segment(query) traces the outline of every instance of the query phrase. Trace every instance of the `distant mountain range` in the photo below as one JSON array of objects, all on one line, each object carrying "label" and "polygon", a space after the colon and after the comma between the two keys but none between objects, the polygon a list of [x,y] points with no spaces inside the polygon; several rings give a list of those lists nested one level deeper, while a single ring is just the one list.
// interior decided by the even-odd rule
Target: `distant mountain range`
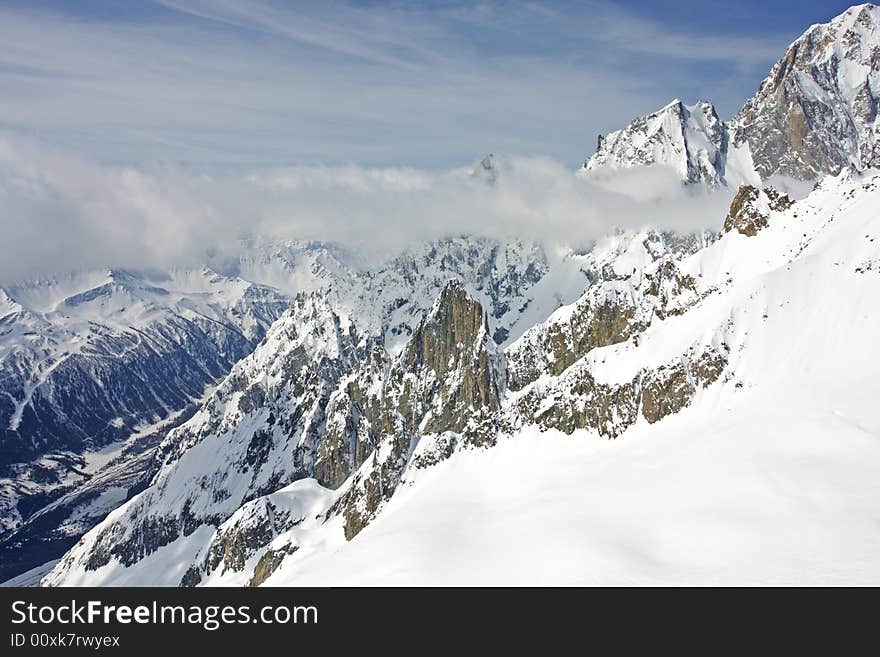
[{"label": "distant mountain range", "polygon": [[[600,139],[578,176],[606,178],[643,167],[670,167],[684,184],[729,189],[733,200],[716,233],[682,235],[652,230],[615,232],[583,252],[530,242],[462,236],[414,246],[381,264],[367,267],[338,246],[316,242],[244,242],[238,260],[224,267],[158,272],[97,271],[0,289],[0,424],[3,428],[0,491],[0,579],[27,572],[47,585],[99,584],[234,585],[425,581],[427,567],[401,551],[397,522],[407,518],[429,545],[448,545],[449,517],[471,550],[452,560],[429,549],[424,559],[470,583],[493,571],[462,566],[502,534],[507,542],[498,564],[529,563],[528,584],[551,580],[554,540],[592,557],[582,567],[602,569],[595,543],[609,521],[593,518],[598,535],[560,532],[542,545],[516,543],[517,508],[569,518],[581,514],[579,471],[538,447],[537,433],[567,455],[559,436],[617,438],[636,435],[657,458],[642,473],[646,492],[664,476],[663,458],[650,436],[709,435],[716,426],[727,458],[745,460],[758,439],[796,451],[798,435],[812,446],[824,421],[868,464],[875,448],[858,437],[879,430],[868,411],[880,368],[872,345],[880,327],[879,179],[875,172],[880,53],[880,8],[864,4],[806,32],[790,48],[735,118],[724,123],[708,101],[687,105],[678,100]],[[481,453],[516,454],[515,442],[536,446],[505,466],[528,472],[529,481],[506,482],[494,511],[503,522],[485,523],[455,491],[469,487],[448,465],[467,469]],[[855,500],[846,486],[797,516],[806,525]],[[696,447],[694,460],[669,466],[683,481],[718,464]],[[817,182],[808,197],[794,200],[772,185],[785,179]],[[622,492],[624,469],[593,491],[604,503]],[[758,508],[743,500],[742,531],[759,533]],[[475,169],[491,186],[500,174],[488,157]],[[778,491],[810,479],[786,471],[774,481]],[[761,557],[774,564],[791,544],[785,541]],[[822,562],[831,543],[818,538],[812,555]],[[721,500],[708,484],[692,495]],[[748,420],[730,430],[730,408]],[[566,490],[565,498],[541,497],[540,491]],[[797,414],[806,408],[817,417],[812,425]],[[876,559],[864,571],[880,578]],[[686,581],[706,581],[687,570]]]}]

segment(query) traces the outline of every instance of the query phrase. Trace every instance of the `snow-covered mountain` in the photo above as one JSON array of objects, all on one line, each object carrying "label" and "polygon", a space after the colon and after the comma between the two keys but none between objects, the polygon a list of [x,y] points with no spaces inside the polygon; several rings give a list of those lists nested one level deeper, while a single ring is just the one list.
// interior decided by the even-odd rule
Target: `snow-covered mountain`
[{"label": "snow-covered mountain", "polygon": [[[709,426],[728,438],[722,449],[738,464],[764,441],[788,450],[772,486],[759,487],[752,468],[725,474],[734,491],[758,487],[741,505],[740,524],[726,529],[729,542],[753,545],[768,572],[793,552],[832,578],[880,578],[876,559],[855,574],[836,564],[836,523],[818,524],[847,507],[851,537],[869,538],[873,506],[857,503],[876,494],[878,424],[870,411],[880,362],[872,345],[880,325],[878,293],[880,175],[846,172],[826,179],[806,198],[795,203],[771,189],[745,189],[734,202],[718,239],[670,240],[659,234],[618,234],[587,255],[590,285],[582,295],[501,348],[492,340],[490,317],[472,280],[447,282],[402,342],[388,341],[332,294],[301,294],[252,355],[241,361],[190,421],[171,431],[158,449],[159,468],[150,486],[88,533],[43,580],[43,584],[279,584],[371,581],[399,562],[394,581],[439,581],[447,567],[459,580],[514,577],[514,557],[528,560],[529,569],[516,568],[520,582],[563,581],[574,575],[615,582],[615,569],[601,577],[602,553],[593,543],[618,540],[596,511],[586,513],[592,524],[576,530],[551,520],[591,503],[587,498],[553,499],[562,508],[543,517],[517,490],[498,490],[491,513],[474,511],[442,481],[447,476],[469,492],[507,473],[474,472],[469,463],[485,461],[480,452],[519,453],[518,440],[535,463],[523,490],[576,490],[578,471],[543,453],[536,432],[548,432],[548,450],[559,448],[559,433],[587,446],[599,437],[640,438],[653,456],[641,458],[644,491],[664,477],[663,462],[674,461],[676,477],[688,472],[687,454],[659,452],[650,436],[705,435]],[[833,466],[856,480],[840,490],[828,489],[791,517],[790,495],[813,481],[813,470],[787,467],[833,447],[822,440],[853,450]],[[456,549],[449,522],[479,550],[495,543],[484,527],[511,526],[501,533],[512,540],[521,527],[526,511],[530,535],[543,534],[539,544],[509,545],[486,575],[473,572],[473,552],[434,560],[432,555]],[[706,532],[701,520],[729,502],[709,488],[671,499],[668,509],[643,501],[683,534]],[[657,572],[668,581],[711,581],[731,550],[706,544],[698,567]],[[634,493],[614,488],[629,475],[619,462],[616,471],[586,485],[601,499]],[[562,568],[551,555],[561,543],[591,558]],[[805,544],[802,532],[767,533],[766,526],[802,521],[813,537]],[[434,544],[420,566],[410,536],[430,536]],[[708,448],[699,448],[693,468],[717,467]],[[839,427],[835,436],[808,429],[812,425]],[[414,534],[394,528],[418,516]],[[694,497],[706,496],[702,515],[694,511]],[[778,427],[791,423],[797,431],[780,437]],[[373,562],[378,544],[387,550],[379,565]],[[466,464],[452,476],[449,463]],[[333,568],[338,553],[346,565]],[[616,552],[604,560],[627,559]],[[856,558],[865,550],[846,548]]]},{"label": "snow-covered mountain", "polygon": [[758,184],[780,175],[799,180],[815,180],[826,174],[836,174],[849,165],[861,169],[880,165],[878,98],[880,86],[880,8],[870,3],[853,7],[828,23],[813,26],[790,46],[758,89],[728,124],[719,119],[711,103],[701,101],[689,107],[677,99],[657,112],[633,120],[626,128],[598,138],[597,152],[584,163],[584,174],[607,177],[620,170],[660,164],[673,170],[684,183],[724,184],[735,189],[742,184]]},{"label": "snow-covered mountain", "polygon": [[[230,365],[248,353],[287,305],[287,298],[272,289],[207,271],[179,271],[154,276],[123,271],[88,272],[55,279],[11,286],[3,290],[5,304],[0,342],[0,357],[4,364],[0,400],[4,462],[26,459],[51,450],[98,447],[128,435],[146,420],[157,421],[201,395],[206,385],[229,370]],[[162,376],[151,368],[162,367]],[[166,379],[161,388],[154,383]]]},{"label": "snow-covered mountain", "polygon": [[[98,469],[121,453],[125,442],[151,433],[201,400],[207,388],[227,373],[232,364],[251,352],[266,330],[288,305],[288,298],[274,289],[204,269],[149,274],[116,270],[81,272],[46,280],[10,285],[0,291],[0,365],[0,548],[6,568],[18,568],[13,553],[32,560],[52,555],[49,532],[40,532],[40,548],[21,549],[22,534],[10,536],[41,509],[93,477]],[[97,519],[126,498],[127,482],[90,512]],[[74,538],[93,524],[85,521],[72,530]]]},{"label": "snow-covered mountain", "polygon": [[[706,237],[679,237],[650,233],[619,234],[600,243],[590,254],[579,255],[569,252],[547,256],[543,247],[516,242],[505,245],[485,239],[457,238],[415,247],[378,268],[332,280],[334,284],[301,292],[251,356],[238,363],[192,420],[170,434],[160,447],[150,471],[161,470],[170,452],[174,457],[205,440],[219,457],[202,460],[202,466],[214,468],[212,502],[191,500],[188,505],[199,521],[221,517],[254,495],[268,493],[281,483],[314,476],[327,485],[340,485],[372,452],[379,424],[392,419],[361,421],[363,399],[396,361],[401,371],[423,367],[425,352],[413,346],[426,340],[425,312],[435,306],[436,295],[453,281],[466,284],[472,295],[458,303],[491,309],[477,312],[484,349],[493,350],[519,336],[528,327],[579,296],[592,282],[621,275],[614,268],[651,261],[665,253],[682,253],[699,247]],[[434,402],[436,393],[429,374],[421,373],[429,391],[398,390],[394,395],[406,397],[409,410]],[[471,398],[465,395],[464,408],[455,410],[452,392],[442,405],[442,412],[467,418]],[[230,471],[256,459],[261,471],[237,477],[226,487]],[[384,402],[370,399],[371,412],[381,415]],[[464,380],[472,380],[468,365],[456,368]],[[426,418],[424,409],[418,417],[407,420],[411,428]],[[390,395],[394,385],[382,382],[382,395]],[[327,414],[340,417],[332,422]]]},{"label": "snow-covered mountain", "polygon": [[401,348],[448,279],[468,280],[488,312],[493,339],[503,344],[581,293],[588,284],[589,259],[565,252],[547,254],[540,245],[473,238],[454,238],[416,246],[377,266],[368,267],[339,246],[316,242],[272,242],[253,237],[245,241],[237,258],[212,263],[216,269],[186,270],[150,274],[118,271],[90,272],[6,287],[2,293],[0,420],[4,429],[0,487],[0,547],[5,567],[1,574],[12,574],[57,556],[110,510],[147,484],[154,471],[153,453],[163,434],[193,414],[207,389],[228,373],[233,364],[253,351],[271,323],[296,299],[296,303],[332,304],[340,317],[357,317],[359,333],[393,353]]},{"label": "snow-covered mountain", "polygon": [[[716,220],[719,232],[684,235],[650,230],[614,232],[584,251],[530,242],[462,236],[413,245],[381,263],[370,262],[338,245],[248,237],[230,257],[213,256],[203,268],[160,272],[96,271],[0,288],[0,556],[0,580],[65,554],[43,580],[44,585],[119,584],[214,585],[487,582],[499,583],[644,582],[880,582],[876,517],[879,424],[871,412],[877,390],[880,271],[880,174],[875,171],[880,8],[863,4],[800,36],[733,120],[725,124],[708,101],[686,106],[679,100],[604,137],[578,176],[619,181],[643,167],[669,167],[683,183],[730,189],[730,211]],[[491,154],[471,172],[491,190],[505,173]],[[799,201],[773,187],[792,179],[821,181]]]},{"label": "snow-covered mountain", "polygon": [[626,128],[598,138],[597,151],[583,164],[586,174],[610,176],[621,169],[632,169],[656,164],[672,168],[681,180],[688,183],[704,183],[710,187],[725,184],[735,185],[756,180],[748,166],[739,166],[741,156],[731,144],[728,128],[719,118],[713,105],[705,100],[689,106],[676,99],[653,114],[634,119]]}]

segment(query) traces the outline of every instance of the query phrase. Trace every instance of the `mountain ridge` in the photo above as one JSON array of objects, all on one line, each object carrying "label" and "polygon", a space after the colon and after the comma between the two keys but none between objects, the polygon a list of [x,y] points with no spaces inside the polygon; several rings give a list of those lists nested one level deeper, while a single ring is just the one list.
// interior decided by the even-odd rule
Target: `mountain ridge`
[{"label": "mountain ridge", "polygon": [[[451,238],[413,247],[368,270],[335,247],[315,242],[296,243],[251,241],[238,262],[222,264],[223,275],[209,268],[150,274],[105,270],[9,287],[28,307],[9,299],[3,320],[7,328],[0,337],[0,354],[4,359],[4,374],[18,372],[17,378],[5,376],[6,394],[0,396],[0,409],[8,439],[19,444],[28,425],[13,424],[19,408],[26,408],[30,398],[51,398],[52,373],[66,372],[55,363],[64,361],[86,384],[93,372],[101,371],[91,346],[81,355],[67,344],[91,344],[96,340],[113,340],[101,352],[111,365],[125,365],[117,355],[118,335],[136,340],[118,352],[130,354],[126,372],[141,358],[154,363],[155,374],[132,380],[150,387],[161,380],[158,367],[171,368],[166,355],[140,336],[156,331],[167,336],[170,327],[187,326],[194,320],[227,332],[246,347],[211,369],[195,366],[188,369],[196,376],[180,402],[166,402],[161,414],[139,414],[134,403],[121,412],[109,405],[109,415],[101,421],[96,403],[87,420],[107,427],[108,436],[84,434],[86,452],[70,440],[27,456],[5,450],[6,476],[0,480],[5,535],[0,540],[6,565],[21,570],[39,563],[15,565],[21,541],[50,536],[65,545],[112,505],[143,488],[158,467],[150,456],[162,436],[141,440],[142,427],[155,425],[165,432],[191,415],[206,387],[217,383],[239,359],[254,350],[269,324],[289,306],[310,299],[321,302],[332,298],[341,323],[356,315],[368,340],[350,347],[367,350],[375,339],[391,354],[402,348],[439,285],[451,276],[466,280],[490,311],[493,338],[503,341],[518,334],[532,318],[551,311],[561,299],[572,299],[590,282],[581,270],[583,258],[570,254],[548,258],[539,245],[516,242],[503,243],[481,238]],[[111,486],[105,473],[88,471],[85,459],[109,442],[115,451],[130,454],[130,463],[113,466],[121,479]],[[118,394],[145,396],[125,378],[116,377]],[[187,349],[196,353],[211,346],[202,333],[193,336]],[[533,293],[529,291],[546,277],[555,290]],[[174,411],[185,411],[178,420],[160,422]],[[107,504],[96,507],[93,499],[103,491]],[[56,556],[48,550],[32,548],[34,555]],[[28,346],[28,339],[35,340],[39,354]],[[24,400],[4,409],[3,401]],[[17,358],[21,366],[6,368]],[[242,276],[269,284],[247,282]],[[117,490],[111,502],[108,490]],[[138,449],[131,435],[143,444]],[[166,393],[177,394],[172,385]]]},{"label": "mountain ridge", "polygon": [[[877,176],[852,172],[826,179],[808,198],[792,203],[760,203],[749,208],[765,217],[752,232],[732,228],[691,252],[677,255],[663,249],[637,267],[607,268],[575,303],[560,309],[539,326],[505,348],[494,366],[486,312],[460,281],[445,285],[401,351],[389,355],[380,341],[362,342],[356,330],[325,315],[334,335],[351,335],[350,344],[373,345],[360,351],[335,348],[336,339],[314,343],[329,346],[334,375],[321,374],[309,385],[284,364],[300,342],[322,331],[308,328],[312,311],[288,314],[289,327],[277,323],[262,350],[245,360],[227,380],[220,394],[174,434],[185,439],[170,451],[152,486],[91,531],[45,578],[44,584],[135,583],[167,554],[187,554],[166,574],[167,584],[261,583],[315,555],[323,544],[359,543],[361,533],[381,522],[400,491],[418,483],[421,473],[464,451],[488,448],[509,437],[536,430],[619,438],[645,425],[665,426],[664,421],[723,393],[733,404],[745,391],[771,380],[753,368],[765,358],[754,344],[769,316],[788,326],[799,322],[762,299],[768,286],[796,296],[805,279],[839,296],[844,288],[863,296],[878,284],[861,263],[876,258],[876,247],[868,238],[877,227],[870,210],[880,192]],[[314,521],[267,526],[265,505],[295,506],[300,495],[325,500]],[[858,346],[870,331],[872,313],[859,323]],[[313,468],[320,462],[349,465],[342,470]],[[190,446],[185,437],[195,431],[202,437]],[[540,359],[533,371],[519,363]],[[780,198],[769,188],[762,192],[767,199]],[[345,352],[355,359],[340,367]],[[775,328],[771,340],[786,340]],[[314,352],[299,356],[315,363]],[[209,488],[191,484],[211,481]],[[471,390],[464,398],[454,391]]]},{"label": "mountain ridge", "polygon": [[[711,103],[701,101],[689,107],[677,99],[656,112],[634,119],[627,127],[599,138],[596,152],[581,168],[585,175],[613,175],[614,171],[658,164],[671,168],[683,183],[736,188],[743,184],[759,185],[780,177],[812,181],[850,166],[861,170],[880,164],[878,101],[880,85],[880,8],[868,3],[850,8],[827,23],[813,25],[788,47],[785,54],[773,67],[756,92],[728,123],[719,120]],[[711,118],[696,125],[690,119],[695,115]]]},{"label": "mountain ridge", "polygon": [[[0,358],[5,363],[0,411],[6,439],[29,449],[1,463],[9,475],[0,481],[3,561],[12,575],[39,563],[13,562],[24,546],[72,547],[42,580],[45,585],[89,584],[250,585],[295,583],[325,577],[336,550],[357,562],[374,541],[390,541],[389,553],[407,559],[387,533],[391,508],[409,518],[446,464],[544,435],[610,439],[649,438],[718,424],[724,434],[731,409],[759,408],[744,431],[795,452],[797,445],[765,430],[782,422],[760,395],[781,399],[789,424],[818,442],[794,411],[808,407],[822,425],[845,426],[848,446],[872,454],[854,435],[874,436],[878,428],[864,412],[878,366],[870,346],[878,322],[870,300],[877,290],[876,208],[880,186],[874,165],[880,9],[868,3],[854,8],[798,37],[736,117],[726,124],[707,100],[688,106],[679,99],[603,138],[578,175],[598,179],[645,167],[668,166],[687,185],[737,189],[716,233],[681,235],[654,230],[618,231],[581,252],[555,251],[538,242],[459,236],[415,245],[372,266],[332,244],[246,238],[241,254],[200,269],[153,273],[103,270],[0,289]],[[46,439],[51,418],[76,419],[77,403],[58,407],[65,390],[106,395],[110,401],[72,441],[41,445],[20,438],[36,417],[34,436]],[[490,154],[471,173],[490,189],[503,182],[504,171]],[[170,372],[173,382],[158,414],[136,408]],[[784,193],[787,179],[817,181],[812,192],[796,200]],[[121,385],[113,367],[136,372],[143,361],[151,365],[137,376],[145,388]],[[433,541],[442,543],[442,511],[421,517]],[[567,467],[536,450],[530,457],[564,472]],[[559,477],[538,471],[532,474],[551,488]],[[835,311],[829,319],[812,307],[815,302]],[[174,368],[177,352],[197,357]],[[593,549],[560,532],[555,539]],[[47,561],[61,552],[33,550]],[[801,379],[814,389],[792,393]],[[511,494],[522,509],[531,503]],[[436,499],[426,509],[445,509]]]}]

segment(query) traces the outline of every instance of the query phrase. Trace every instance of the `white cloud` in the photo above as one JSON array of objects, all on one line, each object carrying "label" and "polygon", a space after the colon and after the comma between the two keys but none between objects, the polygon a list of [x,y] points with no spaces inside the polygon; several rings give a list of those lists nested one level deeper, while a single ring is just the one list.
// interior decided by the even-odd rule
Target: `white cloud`
[{"label": "white cloud", "polygon": [[[164,0],[153,5],[160,11],[127,18],[0,7],[0,130],[9,135],[0,141],[0,280],[83,267],[142,267],[203,263],[209,253],[232,251],[241,232],[344,242],[373,256],[415,241],[457,233],[534,237],[584,244],[617,226],[718,227],[724,212],[725,195],[687,195],[670,173],[657,169],[623,175],[622,190],[641,190],[638,198],[577,179],[570,170],[592,152],[596,134],[623,126],[635,115],[654,110],[676,96],[692,98],[714,88],[731,94],[723,66],[754,68],[788,42],[788,38],[688,34],[602,2],[576,3],[562,11],[539,3],[516,2],[371,5],[369,10],[338,2],[301,6],[264,1]],[[455,166],[491,151],[521,154],[506,161],[499,183],[491,188]],[[424,168],[342,165],[267,169],[274,163],[415,163]],[[709,61],[713,74],[701,83],[692,72]]]},{"label": "white cloud", "polygon": [[613,192],[582,179],[561,163],[546,157],[498,158],[498,177],[494,185],[468,167],[436,172],[410,168],[298,167],[210,177],[170,167],[149,170],[97,165],[16,139],[0,139],[0,232],[4,237],[0,265],[0,282],[75,269],[105,267],[147,268],[180,265],[198,266],[219,255],[235,253],[240,235],[251,233],[274,238],[337,241],[369,258],[385,257],[413,242],[460,234],[541,239],[581,248],[616,227],[633,228],[649,225],[684,230],[719,227],[729,195],[688,191],[677,182],[673,173],[657,168],[627,174],[629,194]]}]

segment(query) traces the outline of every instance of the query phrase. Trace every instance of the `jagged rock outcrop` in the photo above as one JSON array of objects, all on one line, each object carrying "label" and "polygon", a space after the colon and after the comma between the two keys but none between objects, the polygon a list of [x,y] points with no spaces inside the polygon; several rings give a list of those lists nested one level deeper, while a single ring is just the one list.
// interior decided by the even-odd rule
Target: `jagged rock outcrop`
[{"label": "jagged rock outcrop", "polygon": [[[361,358],[356,330],[333,311],[323,294],[301,294],[250,358],[239,363],[191,421],[172,431],[159,447],[155,458],[160,464],[152,486],[129,504],[128,513],[136,523],[114,522],[96,539],[96,550],[87,567],[95,569],[115,559],[124,564],[132,564],[181,536],[187,536],[203,525],[218,526],[244,503],[273,492],[295,480],[312,476],[316,449],[323,434],[327,401],[337,382]],[[192,485],[189,473],[193,468],[200,473],[197,485]]]},{"label": "jagged rock outcrop", "polygon": [[644,331],[656,317],[660,319],[682,313],[703,295],[692,275],[679,271],[678,258],[692,247],[666,244],[660,235],[649,233],[642,238],[643,255],[639,265],[625,272],[615,271],[614,267],[603,270],[602,276],[577,302],[559,310],[542,325],[532,328],[506,350],[507,362],[507,385],[510,390],[518,391],[544,374],[559,375],[593,349],[621,342]]},{"label": "jagged rock outcrop", "polygon": [[274,573],[283,562],[286,557],[296,552],[299,546],[287,546],[281,549],[267,549],[262,555],[254,568],[254,573],[247,586],[254,587],[259,586]]},{"label": "jagged rock outcrop", "polygon": [[330,396],[327,408],[327,418],[324,435],[319,445],[315,465],[315,478],[323,485],[335,489],[342,485],[354,471],[358,469],[376,447],[377,435],[385,429],[378,421],[382,413],[381,399],[372,392],[381,388],[388,366],[388,357],[380,347],[375,347],[363,362],[355,370]]},{"label": "jagged rock outcrop", "polygon": [[487,315],[478,301],[471,297],[460,282],[450,281],[442,290],[436,303],[416,330],[391,372],[391,402],[398,410],[404,431],[436,434],[446,431],[464,432],[475,419],[495,413],[500,404],[503,370],[493,340],[490,336]]},{"label": "jagged rock outcrop", "polygon": [[[298,286],[320,296],[331,295],[337,316],[358,323],[357,373],[339,390],[334,377],[350,375],[348,363],[329,380],[308,420],[307,436],[296,451],[298,477],[310,472],[327,486],[337,487],[362,464],[375,445],[368,420],[356,417],[368,375],[362,355],[372,353],[387,361],[386,348],[396,353],[410,337],[443,285],[451,278],[467,281],[485,309],[492,336],[501,342],[525,329],[517,326],[535,318],[531,288],[547,274],[551,265],[540,245],[460,236],[415,246],[369,270],[338,247],[317,242],[248,243],[237,262],[224,263],[225,276],[206,269],[198,272],[178,271],[163,279],[118,271],[94,280],[87,275],[11,288],[20,301],[0,292],[0,358],[5,365],[0,381],[0,418],[19,418],[13,442],[29,449],[34,461],[10,464],[11,478],[0,483],[0,527],[13,530],[0,546],[10,575],[61,554],[34,548],[31,537],[37,532],[58,537],[39,545],[66,547],[113,507],[90,505],[98,489],[75,496],[73,489],[91,477],[79,452],[108,440],[129,438],[133,429],[171,414],[161,426],[162,433],[189,418],[191,400],[253,348],[269,324],[284,311]],[[111,491],[116,504],[145,487],[159,466],[149,454],[162,437],[148,441],[137,431],[124,451],[132,454],[131,467],[116,467],[102,474],[101,490]],[[269,457],[274,442],[270,420],[300,425],[305,418],[290,418],[286,412],[269,412],[248,438],[248,448],[235,467],[247,469]],[[263,382],[244,378],[235,385],[242,389],[235,403],[241,416],[256,416],[277,402]],[[42,436],[50,436],[42,430],[60,416],[59,442],[36,448],[19,440],[34,407]],[[53,380],[71,382],[83,380],[78,390],[90,400],[65,415],[54,405],[66,397],[52,393]],[[170,323],[156,332],[142,318],[161,319],[164,306],[173,310]],[[20,562],[18,544],[26,545],[35,562]],[[44,307],[47,299],[64,301],[49,315]],[[286,354],[293,371],[302,354]],[[72,331],[80,314],[84,334]],[[86,370],[82,377],[65,374],[78,368]],[[123,472],[117,487],[107,478]],[[247,281],[268,280],[279,289]],[[55,317],[65,325],[60,333],[52,322]],[[51,446],[65,451],[39,455]],[[48,509],[62,495],[66,504]],[[66,430],[81,418],[83,428]],[[564,258],[557,265],[576,267]],[[70,333],[69,344],[58,337]]]},{"label": "jagged rock outcrop", "polygon": [[381,403],[372,407],[381,409],[381,416],[373,420],[374,431],[383,435],[370,459],[357,474],[343,501],[346,538],[352,539],[375,515],[380,507],[394,492],[420,435],[450,433],[461,434],[472,443],[483,444],[493,440],[497,430],[495,416],[500,407],[504,381],[503,362],[488,331],[487,315],[479,303],[456,281],[450,281],[443,289],[434,305],[419,325],[409,342],[391,367],[383,389]]},{"label": "jagged rock outcrop", "polygon": [[[571,432],[583,427],[614,438],[640,417],[653,422],[688,405],[697,389],[716,380],[724,359],[713,376],[695,374],[704,354],[688,356],[675,368],[646,369],[626,384],[602,383],[581,358],[590,351],[635,337],[652,323],[699,302],[701,291],[692,276],[680,270],[673,248],[688,252],[699,245],[648,234],[616,253],[629,263],[638,248],[647,265],[626,271],[609,262],[597,275],[601,277],[583,298],[503,353],[490,336],[489,316],[477,298],[458,279],[448,281],[400,350],[390,355],[380,340],[364,338],[351,320],[339,314],[336,295],[316,292],[299,295],[251,356],[238,364],[193,419],[170,433],[157,450],[158,471],[151,486],[90,536],[87,550],[70,554],[86,572],[137,564],[147,556],[188,537],[209,535],[181,576],[181,585],[196,585],[210,579],[251,573],[243,583],[260,584],[299,550],[291,533],[340,517],[345,538],[351,540],[376,517],[413,469],[431,467],[460,448],[492,445],[499,434],[529,424]],[[305,516],[287,511],[305,491],[322,501]],[[505,406],[509,365],[514,375],[515,401]],[[544,367],[550,383],[537,382],[532,375]],[[540,363],[538,369],[525,367],[525,354]],[[531,353],[518,345],[532,344]]]},{"label": "jagged rock outcrop", "polygon": [[[552,266],[540,247],[456,238],[420,247],[373,270],[322,269],[250,355],[238,364],[192,418],[169,433],[152,458],[150,485],[80,541],[45,580],[47,584],[69,583],[79,577],[104,582],[170,554],[187,567],[174,575],[181,585],[226,582],[260,585],[329,536],[353,540],[398,490],[459,449],[483,447],[529,426],[572,433],[580,428],[613,439],[635,425],[656,424],[701,400],[734,400],[769,351],[748,353],[747,331],[758,334],[788,308],[777,300],[838,268],[864,289],[874,281],[864,274],[876,264],[869,183],[855,173],[827,180],[797,212],[786,213],[792,200],[757,179],[779,174],[808,178],[846,166],[863,167],[874,163],[877,51],[876,8],[866,4],[809,31],[795,44],[733,124],[725,127],[707,102],[690,107],[677,102],[599,141],[597,154],[584,166],[589,172],[661,164],[672,166],[684,183],[733,184],[737,177],[754,182],[738,189],[723,227],[755,239],[724,235],[707,248],[707,240],[673,249],[662,235],[615,236],[607,253],[599,243],[577,259],[581,294],[555,298],[556,312],[531,316],[527,310],[540,296],[532,293]],[[839,226],[839,211],[858,224],[859,232],[844,232],[848,247],[822,252]],[[0,327],[12,326],[25,309],[14,297],[0,294]],[[824,260],[788,288],[774,285],[796,266],[812,267],[818,253]],[[762,254],[740,278],[734,267],[756,245]],[[116,288],[102,286],[74,298],[74,308]],[[497,169],[490,157],[475,172],[494,184]],[[775,323],[775,344],[797,324]],[[53,476],[35,465],[34,478]]]},{"label": "jagged rock outcrop", "polygon": [[257,549],[269,543],[279,531],[286,531],[290,526],[289,514],[274,507],[264,497],[243,506],[232,518],[219,527],[208,549],[208,553],[204,561],[204,570],[207,574],[216,569],[239,571],[243,570],[247,561]]},{"label": "jagged rock outcrop", "polygon": [[[181,583],[191,586],[214,572],[239,572],[250,559],[263,558],[260,553],[277,534],[297,525],[272,502],[274,491],[290,482],[313,481],[327,492],[353,478],[332,508],[345,516],[345,535],[355,536],[396,489],[415,444],[422,433],[455,432],[476,443],[495,436],[494,416],[500,405],[503,386],[503,362],[490,335],[487,313],[457,280],[449,280],[400,353],[391,359],[377,340],[363,340],[352,323],[337,314],[330,294],[299,294],[283,318],[276,324],[251,357],[239,363],[192,420],[169,434],[157,451],[158,473],[149,489],[127,505],[124,515],[98,532],[84,568],[92,571],[116,562],[128,567],[180,538],[192,535],[199,527],[214,527],[212,540],[200,558],[186,572]],[[223,455],[206,462],[202,459],[209,454]]]},{"label": "jagged rock outcrop", "polygon": [[[700,236],[685,239],[648,231],[636,234],[618,234],[598,243],[580,260],[589,288],[578,300],[563,307],[502,350],[491,337],[491,315],[482,303],[488,297],[456,278],[447,281],[402,343],[360,329],[348,297],[326,290],[300,294],[250,357],[240,362],[191,420],[169,434],[156,452],[156,476],[144,492],[119,510],[69,553],[46,583],[58,582],[59,573],[74,571],[106,577],[120,568],[139,568],[145,557],[168,552],[164,546],[195,546],[176,583],[188,585],[233,581],[242,584],[264,582],[303,552],[315,532],[334,531],[351,541],[373,521],[399,489],[459,450],[486,447],[529,426],[571,433],[582,428],[613,439],[637,423],[654,424],[692,405],[703,389],[734,376],[734,354],[727,345],[733,320],[712,310],[710,325],[691,322],[688,315],[718,305],[704,301],[729,287],[730,277],[701,261],[738,240]],[[756,192],[767,213],[783,213],[791,201],[769,188]],[[304,496],[316,500],[305,514],[284,514]],[[704,271],[717,278],[711,284],[703,279]],[[655,357],[660,339],[662,358]]]},{"label": "jagged rock outcrop", "polygon": [[643,330],[650,321],[650,314],[642,312],[635,291],[629,282],[612,281],[594,287],[572,307],[564,309],[554,316],[546,327],[531,330],[508,351],[508,368],[509,388],[517,391],[544,374],[555,376],[560,374],[592,349],[622,341]]},{"label": "jagged rock outcrop", "polygon": [[580,363],[568,369],[562,376],[532,383],[515,397],[515,404],[506,417],[508,432],[532,423],[544,429],[557,429],[569,434],[578,429],[591,429],[609,438],[616,438],[637,421],[640,414],[648,423],[653,423],[688,406],[699,388],[705,387],[717,381],[727,362],[727,354],[709,346],[684,355],[680,359],[655,368],[644,369],[627,382],[604,382],[597,380],[587,363]]},{"label": "jagged rock outcrop", "polygon": [[678,412],[690,404],[699,387],[705,387],[715,382],[722,373],[727,363],[728,356],[725,351],[709,348],[694,356],[689,356],[647,372],[642,375],[639,387],[641,394],[641,414],[650,423],[656,422],[671,414]]},{"label": "jagged rock outcrop", "polygon": [[770,213],[788,209],[794,203],[790,198],[771,187],[760,189],[750,185],[743,185],[738,191],[731,203],[729,211],[723,223],[724,232],[735,230],[742,234],[750,237],[755,235],[761,230],[767,227]]}]

